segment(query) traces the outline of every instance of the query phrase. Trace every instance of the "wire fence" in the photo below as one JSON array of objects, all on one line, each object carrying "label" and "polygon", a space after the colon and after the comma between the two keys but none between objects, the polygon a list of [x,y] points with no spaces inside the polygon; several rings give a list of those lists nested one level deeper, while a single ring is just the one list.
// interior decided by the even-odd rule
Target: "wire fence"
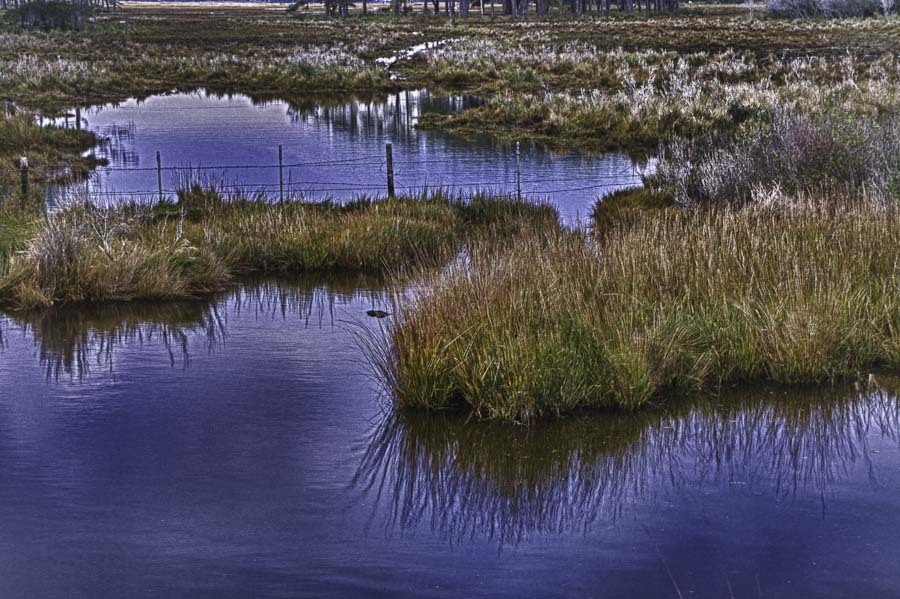
[{"label": "wire fence", "polygon": [[[620,186],[633,186],[643,175],[632,166],[605,173],[591,173],[575,178],[571,173],[551,176],[523,176],[519,144],[516,142],[515,171],[498,176],[458,174],[451,182],[430,183],[421,179],[421,170],[414,170],[434,164],[448,164],[448,158],[404,158],[394,163],[391,144],[387,143],[383,160],[370,154],[323,160],[284,163],[282,148],[278,148],[278,162],[262,164],[164,165],[160,152],[156,152],[156,166],[101,166],[92,170],[92,175],[130,173],[157,176],[141,178],[146,188],[105,190],[88,186],[74,187],[91,179],[76,175],[68,165],[31,167],[26,156],[22,158],[18,168],[0,167],[1,179],[8,187],[18,186],[23,203],[36,184],[45,185],[45,198],[49,188],[62,193],[73,190],[81,198],[155,198],[162,200],[182,193],[197,185],[232,195],[262,197],[283,201],[300,197],[375,196],[416,195],[429,192],[448,191],[459,194],[491,191],[494,195],[514,196],[520,199],[547,197],[576,192],[580,193]],[[310,177],[309,168],[352,167],[357,175],[356,180]],[[462,167],[485,166],[483,157],[454,157],[454,164]],[[229,181],[226,176],[238,172],[242,178]],[[401,169],[400,178],[395,171],[395,165]]]}]

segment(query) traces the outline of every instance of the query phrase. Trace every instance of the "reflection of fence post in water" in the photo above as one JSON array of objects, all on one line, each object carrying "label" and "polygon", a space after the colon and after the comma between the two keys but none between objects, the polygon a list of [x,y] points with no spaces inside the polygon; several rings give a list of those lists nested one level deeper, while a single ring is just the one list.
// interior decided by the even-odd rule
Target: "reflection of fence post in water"
[{"label": "reflection of fence post in water", "polygon": [[21,206],[24,211],[26,207],[29,189],[29,169],[28,158],[24,156],[20,158],[21,194]]}]

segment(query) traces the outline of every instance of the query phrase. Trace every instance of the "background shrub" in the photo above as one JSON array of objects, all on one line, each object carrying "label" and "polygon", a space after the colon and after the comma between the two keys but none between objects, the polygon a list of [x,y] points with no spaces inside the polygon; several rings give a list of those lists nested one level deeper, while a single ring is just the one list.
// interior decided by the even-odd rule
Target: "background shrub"
[{"label": "background shrub", "polygon": [[81,30],[86,19],[92,12],[92,7],[86,4],[41,0],[36,0],[25,4],[9,11],[7,19],[26,29],[38,29],[47,31],[54,30]]}]

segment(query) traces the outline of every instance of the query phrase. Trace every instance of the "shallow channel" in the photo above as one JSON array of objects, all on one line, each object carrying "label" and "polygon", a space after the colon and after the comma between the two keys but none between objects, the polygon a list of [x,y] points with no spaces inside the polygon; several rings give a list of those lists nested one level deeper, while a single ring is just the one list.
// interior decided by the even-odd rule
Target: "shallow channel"
[{"label": "shallow channel", "polygon": [[[392,143],[396,193],[416,193],[438,187],[457,194],[486,190],[512,195],[518,194],[515,144],[483,136],[461,137],[415,127],[423,113],[451,114],[479,104],[480,99],[468,96],[434,96],[425,91],[402,92],[381,101],[354,100],[342,103],[310,103],[300,106],[281,101],[255,102],[243,95],[217,96],[202,92],[169,94],[80,110],[80,126],[98,133],[105,141],[92,152],[109,163],[81,186],[49,189],[48,202],[57,205],[63,196],[86,193],[93,199],[156,198],[159,190],[156,153],[160,155],[163,194],[171,197],[185,176],[251,194],[261,192],[274,199],[284,195],[316,199],[351,199],[361,195],[380,196],[386,195],[385,143]],[[597,198],[616,189],[640,185],[640,167],[623,154],[590,155],[577,153],[555,153],[538,144],[521,143],[519,165],[522,196],[527,199],[553,201],[568,224],[586,220]],[[74,126],[74,120],[58,119],[55,124]],[[279,179],[279,145],[282,149],[283,168]]]},{"label": "shallow channel", "polygon": [[850,389],[776,391],[764,389],[642,411],[573,417],[528,428],[472,423],[449,416],[393,413],[371,377],[355,338],[383,326],[364,311],[388,306],[387,290],[369,279],[303,278],[257,283],[202,301],[55,309],[37,314],[0,315],[0,597],[323,597],[541,597],[556,596],[635,597],[896,597],[900,592],[900,400],[885,393],[860,394]]}]

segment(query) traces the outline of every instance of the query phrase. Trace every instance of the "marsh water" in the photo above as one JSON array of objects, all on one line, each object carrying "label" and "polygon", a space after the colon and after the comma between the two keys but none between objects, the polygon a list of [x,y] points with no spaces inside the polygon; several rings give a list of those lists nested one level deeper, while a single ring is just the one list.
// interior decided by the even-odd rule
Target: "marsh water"
[{"label": "marsh water", "polygon": [[[158,198],[157,151],[161,157],[163,194],[171,197],[182,182],[189,179],[248,194],[262,193],[274,199],[284,194],[291,197],[349,199],[361,196],[384,196],[386,192],[385,143],[392,143],[396,193],[416,193],[437,187],[456,194],[485,190],[517,195],[519,180],[524,199],[552,201],[568,223],[587,219],[596,198],[617,189],[639,185],[641,168],[623,154],[594,155],[552,152],[541,145],[521,143],[518,179],[515,144],[477,135],[462,137],[416,127],[422,114],[449,114],[479,105],[480,99],[468,96],[434,96],[425,91],[409,91],[376,101],[312,102],[302,104],[279,101],[256,102],[242,95],[218,96],[202,93],[175,93],[82,110],[78,113],[80,126],[96,132],[104,141],[92,152],[109,162],[81,186],[51,188],[47,200],[53,205],[64,195],[88,193],[94,199]],[[75,126],[74,118],[55,120],[55,124]],[[279,178],[278,146],[282,146],[282,170]]]},{"label": "marsh water", "polygon": [[365,317],[365,310],[387,306],[387,292],[371,279],[303,279],[248,284],[216,298],[186,302],[118,305],[0,316],[0,593],[1,597],[548,597],[898,597],[900,586],[900,400],[883,392],[862,393],[845,388],[788,391],[764,389],[704,400],[676,401],[636,414],[604,412],[524,428],[469,422],[451,416],[395,413],[377,389],[359,349],[359,335],[376,335],[385,322]]}]

